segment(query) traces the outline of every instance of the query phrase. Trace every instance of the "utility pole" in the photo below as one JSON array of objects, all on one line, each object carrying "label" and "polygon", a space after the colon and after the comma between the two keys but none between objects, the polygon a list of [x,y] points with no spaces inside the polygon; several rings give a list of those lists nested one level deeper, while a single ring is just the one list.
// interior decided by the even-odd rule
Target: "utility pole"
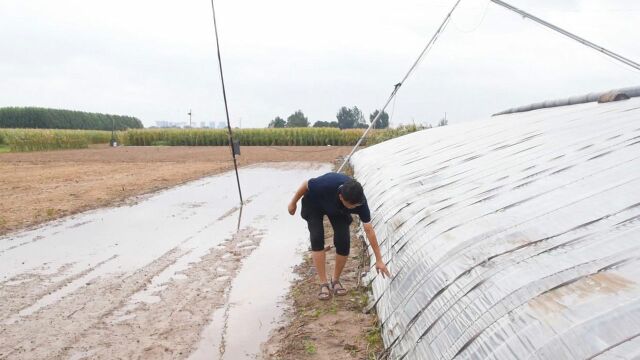
[{"label": "utility pole", "polygon": [[215,13],[214,0],[211,0],[212,15],[216,42],[217,54],[222,90],[223,97],[225,108],[226,119],[227,123],[229,144],[233,160],[238,189],[241,209],[244,204],[241,189],[238,171],[236,155],[237,155],[236,148],[239,148],[239,142],[234,142],[233,137],[233,133],[231,127],[226,92],[221,59],[219,39],[217,28],[216,16]]},{"label": "utility pole", "polygon": [[112,131],[110,143],[111,147],[115,147],[117,144],[115,136],[115,119],[116,118],[112,117]]},{"label": "utility pole", "polygon": [[188,113],[189,117],[189,126],[191,129],[192,125],[192,110],[190,109]]}]

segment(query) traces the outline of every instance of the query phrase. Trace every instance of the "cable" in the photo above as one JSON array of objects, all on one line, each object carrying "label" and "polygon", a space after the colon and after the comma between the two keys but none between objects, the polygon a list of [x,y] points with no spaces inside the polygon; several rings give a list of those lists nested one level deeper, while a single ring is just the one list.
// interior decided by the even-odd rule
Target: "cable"
[{"label": "cable", "polygon": [[500,0],[489,0],[494,3],[503,7],[524,17],[532,20],[563,35],[564,35],[580,43],[604,54],[610,57],[638,70],[640,70],[640,64],[633,61],[616,53],[565,30],[559,27],[545,21],[531,14]]},{"label": "cable", "polygon": [[390,124],[392,121],[394,117],[396,104],[397,98],[396,96],[393,101],[391,112],[390,116],[389,117],[388,123]]},{"label": "cable", "polygon": [[454,5],[432,37],[401,81],[395,85],[393,91],[380,111],[360,138],[348,156],[344,160],[337,172],[341,172],[344,167],[349,161],[366,136],[384,112],[403,84],[415,70],[421,61],[430,50],[437,40],[439,36],[445,29],[453,13],[462,0],[457,0]]},{"label": "cable", "polygon": [[470,29],[463,29],[458,26],[454,21],[453,24],[454,26],[459,32],[464,33],[471,33],[476,31],[483,23],[485,19],[490,2],[489,0],[485,0],[485,5],[482,14],[478,23]]},{"label": "cable", "polygon": [[229,143],[233,160],[239,195],[241,207],[244,204],[242,196],[237,164],[236,156],[233,143],[233,136],[231,127],[226,94],[222,65],[221,55],[219,41],[219,37],[217,27],[214,4],[213,0],[211,0],[212,13],[216,43],[219,68],[220,75],[226,116],[228,128]]}]

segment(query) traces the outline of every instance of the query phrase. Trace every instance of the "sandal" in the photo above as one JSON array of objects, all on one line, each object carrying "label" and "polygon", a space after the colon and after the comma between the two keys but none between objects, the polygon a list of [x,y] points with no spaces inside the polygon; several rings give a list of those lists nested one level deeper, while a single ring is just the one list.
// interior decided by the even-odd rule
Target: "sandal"
[{"label": "sandal", "polygon": [[331,286],[333,290],[334,295],[339,296],[345,296],[347,293],[347,291],[338,279],[335,281],[331,280]]},{"label": "sandal", "polygon": [[[318,299],[324,301],[329,300],[331,296],[331,291],[330,287],[328,283],[325,283],[320,285],[320,291],[318,294]],[[323,291],[326,287],[327,291]]]}]

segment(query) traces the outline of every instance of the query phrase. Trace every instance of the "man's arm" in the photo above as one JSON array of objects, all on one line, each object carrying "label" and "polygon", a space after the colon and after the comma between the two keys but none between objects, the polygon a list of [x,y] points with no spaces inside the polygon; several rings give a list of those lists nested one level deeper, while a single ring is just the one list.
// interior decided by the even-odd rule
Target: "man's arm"
[{"label": "man's arm", "polygon": [[376,264],[375,266],[378,273],[382,272],[382,277],[391,276],[389,271],[383,261],[375,232],[371,223],[364,223],[363,226],[367,239],[374,253],[376,260]]},{"label": "man's arm", "polygon": [[298,189],[294,195],[291,201],[288,206],[288,212],[292,215],[294,215],[296,211],[297,207],[297,203],[308,190],[308,180],[305,180]]}]

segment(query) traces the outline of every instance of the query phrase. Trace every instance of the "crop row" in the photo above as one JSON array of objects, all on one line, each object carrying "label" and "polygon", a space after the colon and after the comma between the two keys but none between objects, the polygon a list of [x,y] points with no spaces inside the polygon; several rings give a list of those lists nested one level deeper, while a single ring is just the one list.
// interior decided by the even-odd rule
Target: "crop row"
[{"label": "crop row", "polygon": [[[354,145],[363,133],[364,129],[354,129],[342,130],[334,128],[268,128],[264,129],[234,129],[234,139],[239,140],[242,146],[347,146]],[[62,149],[85,148],[90,144],[107,144],[111,138],[111,133],[107,131],[81,130],[25,129],[0,129],[0,146],[10,147],[10,151],[36,151]],[[136,146],[219,146],[228,145],[228,132],[223,129],[129,129],[131,130],[116,132],[116,139],[121,145]],[[365,144],[373,144],[418,130],[415,126],[407,126],[394,129],[372,130],[368,136]]]},{"label": "crop row", "polygon": [[107,131],[84,130],[22,129],[0,129],[0,146],[5,146],[14,152],[37,151],[64,149],[69,149],[86,148],[91,144],[95,144],[108,143],[111,137],[111,133]]}]

